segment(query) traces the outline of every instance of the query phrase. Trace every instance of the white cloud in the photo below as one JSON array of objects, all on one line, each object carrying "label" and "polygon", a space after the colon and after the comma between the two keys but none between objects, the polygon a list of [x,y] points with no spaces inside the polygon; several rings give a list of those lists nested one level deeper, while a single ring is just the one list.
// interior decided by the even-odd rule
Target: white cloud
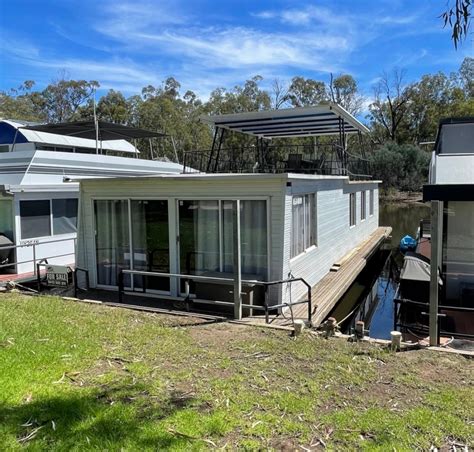
[{"label": "white cloud", "polygon": [[[216,27],[204,27],[194,25],[194,21],[185,22],[180,16],[181,23],[174,20],[174,16],[153,12],[140,5],[134,5],[132,17],[123,18],[121,12],[132,7],[127,3],[119,3],[118,7],[113,10],[108,7],[109,16],[106,20],[96,24],[96,31],[119,43],[124,48],[145,55],[166,56],[178,59],[184,57],[191,60],[196,67],[211,69],[239,68],[248,73],[249,67],[261,67],[302,68],[325,72],[341,70],[350,52],[354,50],[358,41],[354,27],[337,30],[334,24],[342,22],[342,18],[335,19],[326,9],[312,8],[307,12],[289,11],[282,13],[282,20],[295,23],[307,20],[307,14],[325,21],[325,27],[318,29],[306,29],[298,31],[266,31],[247,26],[231,25]],[[276,13],[272,12],[261,12],[259,16],[269,18]],[[154,19],[155,15],[160,15],[159,21]]]}]

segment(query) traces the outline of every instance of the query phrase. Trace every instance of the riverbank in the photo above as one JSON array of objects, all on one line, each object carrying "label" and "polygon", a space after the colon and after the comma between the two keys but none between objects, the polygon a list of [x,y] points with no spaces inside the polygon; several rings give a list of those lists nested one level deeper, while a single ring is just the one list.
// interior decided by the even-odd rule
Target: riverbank
[{"label": "riverbank", "polygon": [[385,190],[381,189],[379,196],[381,202],[407,204],[419,203],[422,204],[423,202],[423,193],[418,191],[414,192],[409,192],[394,190]]},{"label": "riverbank", "polygon": [[393,353],[371,344],[351,343],[335,338],[328,340],[307,334],[292,339],[286,332],[224,323],[210,323],[201,319],[168,316],[65,301],[57,297],[30,297],[18,294],[0,295],[0,388],[0,443],[3,450],[23,449],[74,450],[205,450],[211,448],[235,449],[312,450],[327,448],[334,450],[428,450],[434,447],[444,450],[473,443],[472,418],[474,399],[471,383],[473,362],[459,356],[437,354],[427,350]]}]

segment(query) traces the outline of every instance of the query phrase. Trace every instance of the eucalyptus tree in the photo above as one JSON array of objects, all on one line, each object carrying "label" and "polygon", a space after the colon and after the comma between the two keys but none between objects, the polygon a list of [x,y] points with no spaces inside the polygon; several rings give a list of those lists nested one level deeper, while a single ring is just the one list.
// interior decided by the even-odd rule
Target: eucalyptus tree
[{"label": "eucalyptus tree", "polygon": [[353,115],[356,115],[360,113],[363,103],[364,97],[359,93],[356,80],[350,74],[343,74],[335,78],[331,75],[329,89],[331,100],[340,105]]},{"label": "eucalyptus tree", "polygon": [[32,90],[35,84],[34,81],[29,80],[22,83],[19,87],[11,89],[7,91],[0,91],[0,118],[24,120],[29,121],[41,121],[45,119],[36,107],[37,103],[34,99],[38,96],[38,93]]},{"label": "eucalyptus tree", "polygon": [[33,100],[36,110],[50,123],[70,121],[81,107],[85,106],[100,85],[97,81],[73,80],[59,79],[49,85],[36,96]]},{"label": "eucalyptus tree", "polygon": [[387,140],[398,142],[402,140],[399,134],[400,127],[402,123],[406,118],[409,100],[409,92],[406,88],[404,80],[404,71],[396,69],[390,74],[384,72],[374,88],[374,102],[369,106],[369,110],[373,136],[379,142],[383,142]]}]

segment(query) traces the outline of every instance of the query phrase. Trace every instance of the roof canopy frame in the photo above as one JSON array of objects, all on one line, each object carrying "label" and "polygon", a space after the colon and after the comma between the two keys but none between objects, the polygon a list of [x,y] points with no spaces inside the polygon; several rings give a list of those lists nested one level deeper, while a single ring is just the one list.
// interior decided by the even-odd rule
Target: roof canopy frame
[{"label": "roof canopy frame", "polygon": [[202,121],[214,127],[230,130],[248,135],[266,139],[279,138],[290,138],[304,136],[340,135],[342,129],[344,135],[356,133],[368,133],[368,129],[352,115],[337,104],[329,102],[329,103],[311,107],[261,111],[211,116],[201,116]]}]

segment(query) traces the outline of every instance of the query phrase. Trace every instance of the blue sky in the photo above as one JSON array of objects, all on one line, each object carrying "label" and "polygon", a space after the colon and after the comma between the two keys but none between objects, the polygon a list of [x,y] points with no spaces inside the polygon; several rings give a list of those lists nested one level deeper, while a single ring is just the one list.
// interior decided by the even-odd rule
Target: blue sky
[{"label": "blue sky", "polygon": [[28,78],[35,80],[41,89],[65,70],[69,77],[100,81],[103,91],[111,88],[121,90],[127,95],[138,93],[142,87],[151,84],[157,86],[168,76],[173,76],[182,84],[183,90],[192,89],[205,99],[214,87],[232,87],[257,74],[262,75],[269,86],[275,77],[284,81],[298,75],[327,81],[330,74],[350,73],[355,77],[366,96],[370,97],[373,85],[382,71],[389,71],[396,67],[405,69],[407,82],[425,73],[456,71],[464,57],[473,55],[473,42],[465,42],[456,52],[451,42],[449,29],[443,29],[439,16],[446,4],[446,0],[368,0],[260,1],[190,0],[186,1],[136,0],[0,0],[0,90],[15,87]]}]

